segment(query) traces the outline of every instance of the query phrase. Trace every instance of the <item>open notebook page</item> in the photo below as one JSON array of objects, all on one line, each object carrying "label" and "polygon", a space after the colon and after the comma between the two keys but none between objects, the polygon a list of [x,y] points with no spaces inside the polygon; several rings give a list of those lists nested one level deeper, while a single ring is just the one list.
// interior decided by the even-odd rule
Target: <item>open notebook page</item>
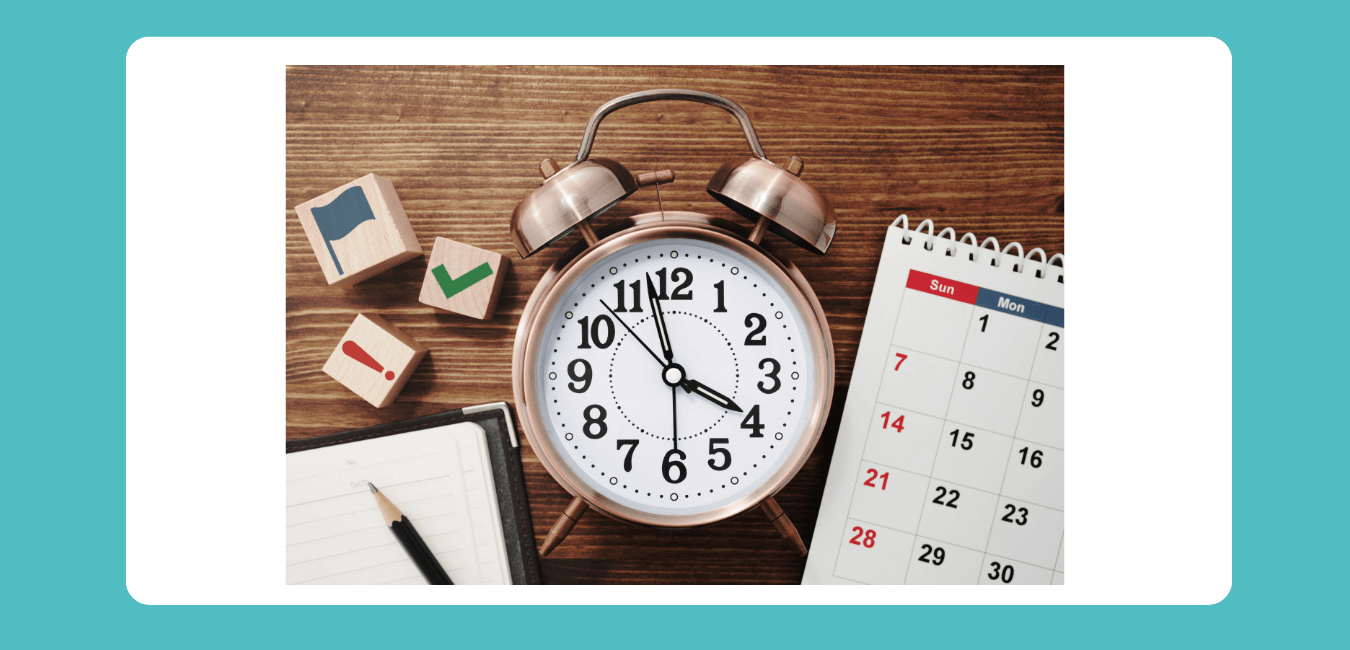
[{"label": "open notebook page", "polygon": [[385,524],[367,484],[372,482],[406,515],[456,584],[510,584],[511,579],[483,427],[466,422],[287,454],[286,510],[287,514],[286,584],[426,584],[425,580]]}]

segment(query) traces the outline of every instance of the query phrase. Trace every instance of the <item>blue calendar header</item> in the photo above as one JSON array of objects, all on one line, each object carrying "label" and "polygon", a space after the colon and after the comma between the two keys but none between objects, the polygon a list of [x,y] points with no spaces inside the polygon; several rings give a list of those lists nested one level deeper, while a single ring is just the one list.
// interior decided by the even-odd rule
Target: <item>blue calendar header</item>
[{"label": "blue calendar header", "polygon": [[1059,327],[1064,327],[1064,309],[1025,299],[985,288],[980,287],[974,304],[988,309],[1021,317]]}]

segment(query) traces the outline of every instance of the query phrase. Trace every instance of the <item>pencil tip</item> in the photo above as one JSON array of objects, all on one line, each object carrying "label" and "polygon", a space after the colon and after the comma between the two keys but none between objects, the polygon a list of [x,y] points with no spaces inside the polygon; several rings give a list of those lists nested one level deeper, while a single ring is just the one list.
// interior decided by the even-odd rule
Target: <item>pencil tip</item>
[{"label": "pencil tip", "polygon": [[372,493],[378,493],[378,490],[374,484],[368,482],[368,485]]}]

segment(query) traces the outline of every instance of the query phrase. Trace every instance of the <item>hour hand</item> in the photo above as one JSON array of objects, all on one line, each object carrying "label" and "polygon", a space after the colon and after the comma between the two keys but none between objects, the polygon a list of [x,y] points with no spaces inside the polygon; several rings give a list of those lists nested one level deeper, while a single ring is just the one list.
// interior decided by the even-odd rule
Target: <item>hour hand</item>
[{"label": "hour hand", "polygon": [[654,318],[658,331],[660,345],[666,361],[670,363],[673,359],[673,353],[668,336],[668,332],[661,307],[650,274],[646,274],[646,283],[648,291],[649,302],[654,313]]},{"label": "hour hand", "polygon": [[698,394],[706,399],[719,406],[735,412],[743,412],[743,409],[736,404],[729,398],[706,386],[695,380],[686,378],[680,385],[686,390]]}]

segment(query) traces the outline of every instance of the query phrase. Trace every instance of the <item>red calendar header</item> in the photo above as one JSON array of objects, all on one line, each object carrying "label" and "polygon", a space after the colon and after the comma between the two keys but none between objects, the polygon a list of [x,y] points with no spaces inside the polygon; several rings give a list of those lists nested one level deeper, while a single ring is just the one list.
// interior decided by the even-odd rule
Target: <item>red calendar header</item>
[{"label": "red calendar header", "polygon": [[925,273],[915,270],[910,270],[906,288],[933,294],[970,304],[975,304],[980,290],[979,287]]}]

